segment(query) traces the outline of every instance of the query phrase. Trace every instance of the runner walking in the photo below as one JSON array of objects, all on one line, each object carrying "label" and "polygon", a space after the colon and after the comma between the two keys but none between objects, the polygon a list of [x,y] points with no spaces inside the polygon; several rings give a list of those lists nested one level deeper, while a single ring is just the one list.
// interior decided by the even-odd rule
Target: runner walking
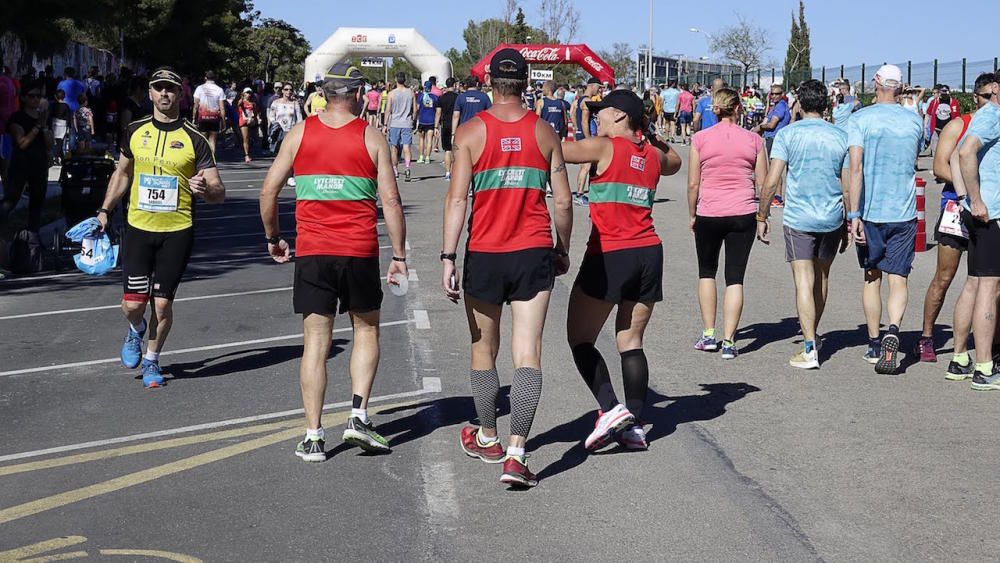
[{"label": "runner walking", "polygon": [[204,133],[214,154],[219,133],[226,130],[225,94],[222,88],[215,83],[215,73],[208,70],[205,74],[205,82],[197,87],[194,92],[194,101],[192,109],[192,119],[197,125],[199,130]]},{"label": "runner walking", "polygon": [[[593,450],[603,446],[616,436],[628,449],[647,449],[645,434],[640,421],[648,390],[649,370],[643,347],[643,337],[656,302],[662,301],[663,253],[661,240],[655,231],[651,213],[659,177],[675,174],[681,166],[680,157],[662,141],[641,137],[651,127],[644,115],[643,102],[632,92],[620,90],[611,93],[604,100],[587,104],[598,119],[598,135],[584,141],[565,144],[564,149],[567,163],[592,163],[590,215],[593,224],[587,249],[570,297],[567,324],[567,336],[577,368],[599,404],[597,424],[584,443],[586,449]],[[595,343],[612,310],[617,306],[615,325],[617,348],[620,355],[625,393],[625,405],[620,404],[612,386],[606,363]]]},{"label": "runner walking", "polygon": [[788,361],[792,367],[807,369],[820,368],[818,326],[826,307],[830,269],[838,251],[843,254],[848,244],[848,232],[845,225],[844,193],[840,179],[848,156],[847,133],[822,119],[829,104],[826,86],[818,80],[807,80],[799,89],[799,102],[804,118],[785,128],[776,135],[770,156],[770,164],[757,212],[757,239],[768,245],[770,202],[787,168],[787,194],[783,216],[783,228],[786,260],[791,266],[796,293],[796,306],[804,341],[804,349]]},{"label": "runner walking", "polygon": [[294,311],[303,316],[304,342],[300,378],[306,421],[306,437],[297,445],[295,454],[307,462],[325,462],[325,433],[321,419],[327,382],[327,364],[335,315],[349,312],[355,340],[351,355],[352,409],[342,440],[370,452],[389,452],[389,442],[377,433],[366,409],[379,361],[379,329],[382,295],[379,265],[376,198],[380,199],[393,253],[385,281],[396,285],[393,275],[407,276],[405,245],[406,230],[401,201],[390,164],[389,147],[380,131],[357,117],[363,105],[363,76],[357,68],[340,62],[329,71],[321,85],[327,101],[326,110],[293,127],[265,178],[260,197],[260,209],[269,254],[277,263],[288,263],[292,252],[287,242],[280,235],[278,204],[279,193],[290,175],[296,174],[296,252],[293,295]]},{"label": "runner walking", "polygon": [[[583,98],[577,97],[576,104],[577,104],[576,113],[577,139],[580,140],[589,138],[597,134],[596,116],[592,114],[588,106],[588,102],[598,102],[601,98],[600,94],[601,84],[597,78],[592,77],[587,82]],[[587,163],[581,165],[577,177],[577,189],[573,196],[573,203],[577,205],[588,206],[589,202],[588,194],[591,164]]]},{"label": "runner walking", "polygon": [[688,144],[692,133],[691,125],[693,120],[693,113],[695,100],[695,96],[690,91],[687,84],[681,84],[681,90],[678,96],[675,112],[680,128],[681,143]]},{"label": "runner walking", "polygon": [[668,142],[673,142],[676,134],[677,104],[680,93],[676,82],[671,82],[666,90],[661,92],[661,101],[663,112],[663,119],[666,129],[666,135]]},{"label": "runner walking", "polygon": [[396,75],[396,86],[389,95],[386,105],[386,110],[388,129],[388,140],[391,148],[392,166],[396,179],[399,174],[398,166],[401,152],[405,163],[404,180],[409,183],[411,176],[411,156],[412,132],[414,128],[414,119],[416,111],[416,101],[413,91],[406,86],[407,75],[399,71]]},{"label": "runner walking", "polygon": [[[169,67],[161,67],[152,73],[149,84],[149,96],[153,103],[153,115],[131,123],[126,130],[117,167],[110,180],[105,199],[97,214],[102,230],[106,230],[110,214],[124,195],[130,194],[121,262],[124,291],[122,310],[130,326],[121,349],[121,362],[126,368],[133,369],[141,365],[143,385],[148,389],[164,385],[159,359],[173,323],[172,302],[191,255],[194,241],[193,217],[196,197],[208,203],[221,203],[225,196],[225,188],[219,175],[211,148],[205,137],[180,115],[179,101],[182,85],[181,77]],[[148,325],[144,317],[150,297],[153,302]],[[146,354],[142,354],[142,344],[148,326],[149,336]]]},{"label": "runner walking", "polygon": [[[454,142],[455,164],[445,207],[442,281],[446,296],[456,302],[461,296],[456,265],[458,245],[465,217],[470,183],[474,193],[462,284],[472,340],[471,355],[471,384],[480,427],[467,426],[460,431],[463,451],[488,463],[504,463],[501,483],[527,487],[537,485],[537,478],[526,467],[525,443],[533,421],[542,386],[541,339],[554,277],[565,273],[569,268],[568,251],[573,219],[569,187],[560,142],[550,126],[520,105],[528,76],[527,63],[518,51],[505,47],[492,56],[489,76],[496,104],[457,129]],[[510,303],[513,317],[511,347],[515,371],[510,394],[511,408],[509,445],[505,452],[497,435],[496,406],[499,384],[496,361],[500,340],[500,320],[503,303]],[[545,187],[549,180],[553,184],[556,236],[553,247],[552,227],[545,199]]]},{"label": "runner walking", "polygon": [[[898,373],[899,328],[906,309],[908,294],[908,278],[914,258],[917,220],[914,165],[920,149],[923,132],[920,117],[896,104],[902,80],[902,72],[894,65],[884,65],[874,76],[876,103],[859,111],[851,117],[848,127],[850,158],[850,197],[848,218],[852,221],[852,232],[857,248],[859,262],[865,273],[863,303],[869,339],[865,360],[874,364],[876,373],[892,375]],[[883,274],[888,274],[889,288],[888,308],[889,326],[885,338],[880,338],[882,309],[881,288]]]},{"label": "runner walking", "polygon": [[417,95],[418,121],[417,128],[419,140],[419,154],[417,164],[430,163],[434,144],[434,135],[440,123],[442,113],[439,103],[439,97],[431,92],[433,85],[428,80],[424,85],[424,90]]},{"label": "runner walking", "polygon": [[561,140],[566,136],[567,124],[567,105],[565,101],[555,97],[555,82],[550,80],[542,84],[542,91],[543,95],[536,103],[535,107],[531,108],[536,114],[551,126]]},{"label": "runner walking", "polygon": [[444,151],[444,157],[445,179],[450,181],[453,158],[452,147],[453,134],[452,123],[452,118],[458,95],[455,90],[456,80],[452,77],[448,77],[445,82],[446,86],[438,101],[440,109],[440,141],[441,147]]}]

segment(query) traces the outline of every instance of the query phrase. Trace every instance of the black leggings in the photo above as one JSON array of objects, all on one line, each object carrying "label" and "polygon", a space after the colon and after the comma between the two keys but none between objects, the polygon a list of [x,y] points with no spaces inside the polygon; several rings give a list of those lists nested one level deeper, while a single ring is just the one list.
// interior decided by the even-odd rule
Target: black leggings
[{"label": "black leggings", "polygon": [[756,233],[756,222],[754,214],[740,216],[714,217],[696,216],[695,227],[695,239],[699,270],[699,279],[715,279],[718,270],[720,253],[724,243],[726,248],[725,279],[727,286],[742,284]]},{"label": "black leggings", "polygon": [[17,205],[27,185],[29,198],[28,213],[28,230],[38,233],[40,229],[42,213],[46,196],[48,180],[48,163],[37,165],[26,163],[12,163],[8,176],[8,183],[4,188],[3,216],[9,213]]}]

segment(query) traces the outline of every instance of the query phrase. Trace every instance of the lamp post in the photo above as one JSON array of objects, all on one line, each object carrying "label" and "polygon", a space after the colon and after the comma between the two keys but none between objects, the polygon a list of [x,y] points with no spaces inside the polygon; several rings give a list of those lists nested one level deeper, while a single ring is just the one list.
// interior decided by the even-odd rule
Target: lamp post
[{"label": "lamp post", "polygon": [[[529,86],[531,82],[531,65],[529,62],[527,65],[529,76]],[[525,38],[526,42],[530,44],[531,40],[532,40],[532,36],[528,35],[530,36],[525,36]]]},{"label": "lamp post", "polygon": [[654,78],[654,73],[652,67],[653,30],[653,0],[649,0],[648,40],[647,45],[647,58],[646,71],[647,69],[646,89],[651,88]]}]

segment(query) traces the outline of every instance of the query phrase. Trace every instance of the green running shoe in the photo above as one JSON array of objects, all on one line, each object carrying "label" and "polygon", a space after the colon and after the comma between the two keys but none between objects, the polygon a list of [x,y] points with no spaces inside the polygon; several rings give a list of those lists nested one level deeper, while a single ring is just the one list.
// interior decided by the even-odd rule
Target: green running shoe
[{"label": "green running shoe", "polygon": [[348,421],[343,436],[343,440],[348,443],[356,446],[368,452],[377,453],[382,453],[391,451],[388,441],[374,430],[374,426],[370,420],[366,423],[361,421],[359,417],[351,417]]},{"label": "green running shoe", "polygon": [[319,438],[313,439],[306,438],[299,442],[296,448],[295,454],[305,461],[314,462],[322,462],[327,460],[324,446],[324,440]]}]

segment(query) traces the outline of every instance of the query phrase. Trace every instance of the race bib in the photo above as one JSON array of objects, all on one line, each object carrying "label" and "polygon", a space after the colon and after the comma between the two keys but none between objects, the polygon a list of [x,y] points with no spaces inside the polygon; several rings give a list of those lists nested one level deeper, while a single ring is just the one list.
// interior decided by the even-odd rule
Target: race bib
[{"label": "race bib", "polygon": [[969,235],[967,228],[962,221],[960,213],[961,209],[959,205],[956,201],[948,201],[943,211],[939,227],[939,231],[943,233],[962,238],[968,239]]},{"label": "race bib", "polygon": [[177,210],[178,202],[178,178],[174,176],[139,174],[139,180],[138,209],[149,212],[172,212]]},{"label": "race bib", "polygon": [[79,262],[91,266],[95,265],[100,256],[99,252],[96,257],[95,255],[98,239],[91,237],[86,237],[82,239],[81,250],[79,257]]}]

